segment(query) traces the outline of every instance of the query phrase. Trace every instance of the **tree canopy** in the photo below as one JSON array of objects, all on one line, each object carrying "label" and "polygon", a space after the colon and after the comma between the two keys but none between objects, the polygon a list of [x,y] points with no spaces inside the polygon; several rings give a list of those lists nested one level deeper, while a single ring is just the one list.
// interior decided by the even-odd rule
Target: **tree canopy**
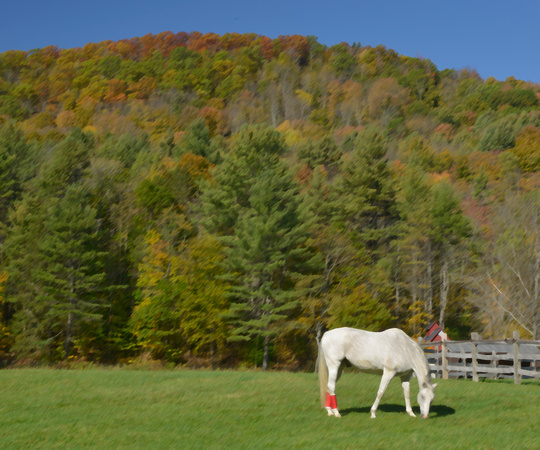
[{"label": "tree canopy", "polygon": [[505,337],[515,329],[538,339],[540,331],[540,204],[540,85],[511,78],[482,80],[474,70],[439,69],[429,60],[401,55],[391,49],[343,43],[328,48],[311,36],[281,36],[274,39],[255,34],[163,33],[116,41],[104,41],[66,50],[55,47],[0,53],[0,357],[5,362],[67,364],[71,361],[114,363],[153,360],[193,366],[253,366],[307,370],[314,363],[317,341],[326,328],[351,326],[374,330],[395,326],[420,336],[429,322],[439,320],[454,340],[477,330],[490,337]]}]

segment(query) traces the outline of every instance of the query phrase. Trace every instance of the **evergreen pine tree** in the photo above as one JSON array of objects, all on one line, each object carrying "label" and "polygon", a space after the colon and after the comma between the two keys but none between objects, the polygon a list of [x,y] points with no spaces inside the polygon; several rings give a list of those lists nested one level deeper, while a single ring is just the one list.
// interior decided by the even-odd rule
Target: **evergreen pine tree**
[{"label": "evergreen pine tree", "polygon": [[280,322],[284,321],[299,304],[300,293],[295,286],[309,257],[305,245],[308,236],[300,215],[297,188],[283,166],[265,169],[252,187],[249,203],[250,207],[243,210],[235,226],[235,237],[225,240],[229,244],[227,264],[233,275],[233,305],[231,309],[231,317],[236,326],[232,332],[232,339],[249,339],[256,335],[264,340],[263,370],[268,367],[270,339],[278,334]]},{"label": "evergreen pine tree", "polygon": [[6,286],[5,299],[6,303],[14,313],[11,325],[13,336],[15,341],[13,349],[18,356],[23,360],[27,358],[36,359],[47,355],[49,349],[45,341],[52,336],[44,319],[48,310],[48,305],[37,300],[41,290],[41,285],[35,278],[35,271],[40,270],[43,263],[38,245],[45,232],[44,226],[46,211],[42,199],[35,195],[27,194],[10,215],[11,226],[6,236],[5,251],[7,262],[8,281]]},{"label": "evergreen pine tree", "polygon": [[[47,209],[47,216],[43,215],[44,209],[38,208],[40,212],[15,224],[9,243],[10,269],[15,281],[25,278],[26,284],[13,290],[11,300],[19,305],[20,309],[15,318],[15,330],[23,336],[17,336],[17,350],[23,354],[48,353],[51,359],[68,358],[76,340],[83,339],[94,331],[85,328],[101,319],[105,275],[103,268],[103,254],[98,251],[98,227],[95,210],[89,205],[87,196],[80,186],[70,186],[63,198],[53,200]],[[29,239],[22,244],[22,239]],[[19,253],[23,258],[17,259]]]},{"label": "evergreen pine tree", "polygon": [[383,138],[379,132],[373,130],[369,130],[360,135],[357,141],[357,147],[353,153],[351,158],[344,166],[344,173],[337,186],[335,202],[337,219],[344,224],[346,228],[353,232],[360,245],[367,249],[375,261],[379,259],[389,242],[393,239],[395,231],[394,226],[398,218],[396,206],[394,183],[385,157],[386,149]]},{"label": "evergreen pine tree", "polygon": [[232,286],[230,319],[234,326],[230,340],[250,340],[254,338],[262,338],[264,342],[263,369],[268,368],[270,340],[279,333],[280,326],[298,304],[300,296],[298,281],[308,269],[311,257],[306,245],[308,235],[306,227],[302,220],[298,189],[286,168],[279,158],[285,149],[281,136],[275,131],[258,127],[245,129],[238,135],[224,161],[216,170],[213,184],[209,184],[203,192],[202,204],[207,220],[204,224],[209,231],[220,234],[227,248],[227,257],[224,261]]},{"label": "evergreen pine tree", "polygon": [[204,184],[201,206],[201,222],[209,232],[224,235],[232,235],[235,224],[241,211],[249,206],[250,188],[254,183],[263,167],[269,167],[277,164],[281,155],[285,152],[285,145],[283,139],[279,133],[269,128],[259,127],[243,128],[239,134],[234,137],[230,150],[224,156],[224,161],[215,168],[212,181]]},{"label": "evergreen pine tree", "polygon": [[[401,217],[398,229],[398,236],[393,244],[392,255],[394,262],[394,267],[395,313],[401,317],[403,326],[411,333],[416,334],[428,323],[419,323],[418,320],[430,321],[433,317],[434,290],[433,286],[434,282],[433,275],[435,262],[434,258],[435,254],[430,234],[432,229],[432,219],[430,211],[430,187],[427,176],[416,166],[408,168],[401,177],[398,197],[398,207]],[[420,311],[424,314],[405,315],[407,311]]]},{"label": "evergreen pine tree", "polygon": [[16,177],[16,155],[9,147],[4,145],[0,141],[0,222],[1,226],[6,223],[8,209],[15,198],[19,187],[17,178]]},{"label": "evergreen pine tree", "polygon": [[90,197],[81,184],[88,163],[93,140],[79,130],[75,130],[54,149],[51,157],[41,169],[37,177],[28,184],[26,193],[11,215],[12,224],[6,240],[9,280],[6,298],[17,310],[13,320],[13,327],[16,341],[15,349],[19,354],[34,358],[44,358],[55,359],[68,357],[76,339],[82,339],[97,331],[84,328],[102,316],[98,306],[101,302],[105,283],[103,255],[100,251],[100,233],[96,210],[91,206]]},{"label": "evergreen pine tree", "polygon": [[331,191],[331,212],[330,224],[340,232],[332,234],[334,238],[341,235],[344,240],[338,243],[342,250],[342,254],[334,252],[340,248],[336,246],[327,253],[327,257],[335,253],[336,261],[343,261],[336,269],[335,275],[338,282],[331,287],[328,309],[329,318],[327,322],[333,326],[353,326],[367,328],[379,328],[387,326],[393,319],[389,311],[392,294],[387,258],[388,252],[396,233],[396,224],[398,219],[393,178],[386,159],[386,146],[382,135],[376,130],[368,129],[357,137],[354,149],[344,163],[342,176],[336,179]]},{"label": "evergreen pine tree", "polygon": [[43,291],[36,300],[46,302],[49,306],[47,318],[52,328],[64,337],[63,358],[68,358],[76,338],[82,338],[85,325],[94,324],[102,317],[103,312],[102,308],[105,276],[103,259],[105,255],[98,251],[99,235],[95,209],[89,205],[87,194],[79,186],[69,186],[64,197],[58,200],[51,210],[45,224],[47,232],[39,244],[39,249],[43,259],[43,264],[40,270],[35,273],[37,280],[43,285]]},{"label": "evergreen pine tree", "polygon": [[464,244],[466,240],[472,233],[472,228],[469,220],[462,212],[459,200],[456,195],[452,186],[447,181],[443,181],[437,185],[433,186],[431,200],[431,213],[433,226],[431,236],[436,248],[439,264],[439,272],[440,276],[439,283],[440,288],[439,311],[439,325],[444,328],[450,288],[452,272],[455,268],[460,266],[459,262],[467,252]]},{"label": "evergreen pine tree", "polygon": [[204,119],[200,118],[191,123],[181,140],[175,147],[172,152],[175,157],[181,156],[182,154],[191,153],[198,156],[202,156],[214,164],[221,162],[220,145],[218,140],[212,137],[209,129]]}]

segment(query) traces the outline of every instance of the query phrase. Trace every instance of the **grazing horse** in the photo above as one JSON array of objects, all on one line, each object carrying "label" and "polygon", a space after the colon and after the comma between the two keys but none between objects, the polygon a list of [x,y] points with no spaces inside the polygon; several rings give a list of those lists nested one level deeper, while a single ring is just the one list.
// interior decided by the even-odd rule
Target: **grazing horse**
[{"label": "grazing horse", "polygon": [[321,406],[325,407],[329,414],[340,418],[335,393],[335,387],[342,371],[342,363],[345,359],[365,373],[382,374],[382,378],[376,399],[371,408],[371,418],[376,418],[375,414],[380,401],[384,394],[391,379],[396,375],[401,378],[405,399],[406,411],[410,416],[415,417],[411,407],[409,381],[414,371],[419,383],[419,393],[417,398],[422,417],[427,418],[436,385],[431,384],[429,367],[423,352],[419,345],[401,330],[395,328],[380,332],[372,332],[351,328],[338,328],[326,332],[320,342],[318,359]]}]

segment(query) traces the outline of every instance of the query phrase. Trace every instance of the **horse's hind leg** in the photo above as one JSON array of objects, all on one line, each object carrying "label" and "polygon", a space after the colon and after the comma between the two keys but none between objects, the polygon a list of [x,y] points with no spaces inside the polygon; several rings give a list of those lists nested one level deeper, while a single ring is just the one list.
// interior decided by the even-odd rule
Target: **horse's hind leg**
[{"label": "horse's hind leg", "polygon": [[401,378],[402,382],[402,386],[404,394],[405,400],[406,410],[407,414],[408,414],[413,417],[417,417],[416,416],[413,411],[411,406],[410,395],[410,381],[411,375],[406,376]]},{"label": "horse's hind leg", "polygon": [[371,408],[371,418],[376,418],[376,411],[378,407],[379,403],[383,396],[387,388],[390,381],[394,376],[396,372],[384,369],[381,381],[375,402],[374,403]]},{"label": "horse's hind leg", "polygon": [[336,401],[335,391],[336,383],[339,378],[341,374],[342,370],[340,370],[341,361],[333,361],[331,362],[327,361],[328,369],[328,383],[327,388],[328,392],[326,402],[326,409],[329,416],[333,415],[337,417],[341,417],[340,416],[337,405],[337,399]]}]

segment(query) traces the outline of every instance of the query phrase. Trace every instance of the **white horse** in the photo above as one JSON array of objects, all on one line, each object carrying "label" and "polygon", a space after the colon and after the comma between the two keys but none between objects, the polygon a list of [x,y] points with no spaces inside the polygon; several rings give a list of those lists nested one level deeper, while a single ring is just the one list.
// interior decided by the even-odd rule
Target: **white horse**
[{"label": "white horse", "polygon": [[414,371],[419,382],[419,393],[417,398],[422,417],[427,418],[434,395],[435,384],[431,384],[429,367],[424,354],[419,345],[401,330],[395,328],[380,332],[372,332],[351,328],[338,328],[324,333],[319,346],[319,377],[321,400],[321,406],[325,407],[329,415],[340,416],[335,395],[335,386],[342,372],[342,363],[345,359],[362,371],[368,373],[382,374],[382,378],[376,399],[371,408],[371,418],[376,418],[375,414],[380,401],[384,394],[391,379],[396,375],[401,378],[405,399],[406,411],[410,416],[415,417],[410,403],[410,386],[409,381]]}]

